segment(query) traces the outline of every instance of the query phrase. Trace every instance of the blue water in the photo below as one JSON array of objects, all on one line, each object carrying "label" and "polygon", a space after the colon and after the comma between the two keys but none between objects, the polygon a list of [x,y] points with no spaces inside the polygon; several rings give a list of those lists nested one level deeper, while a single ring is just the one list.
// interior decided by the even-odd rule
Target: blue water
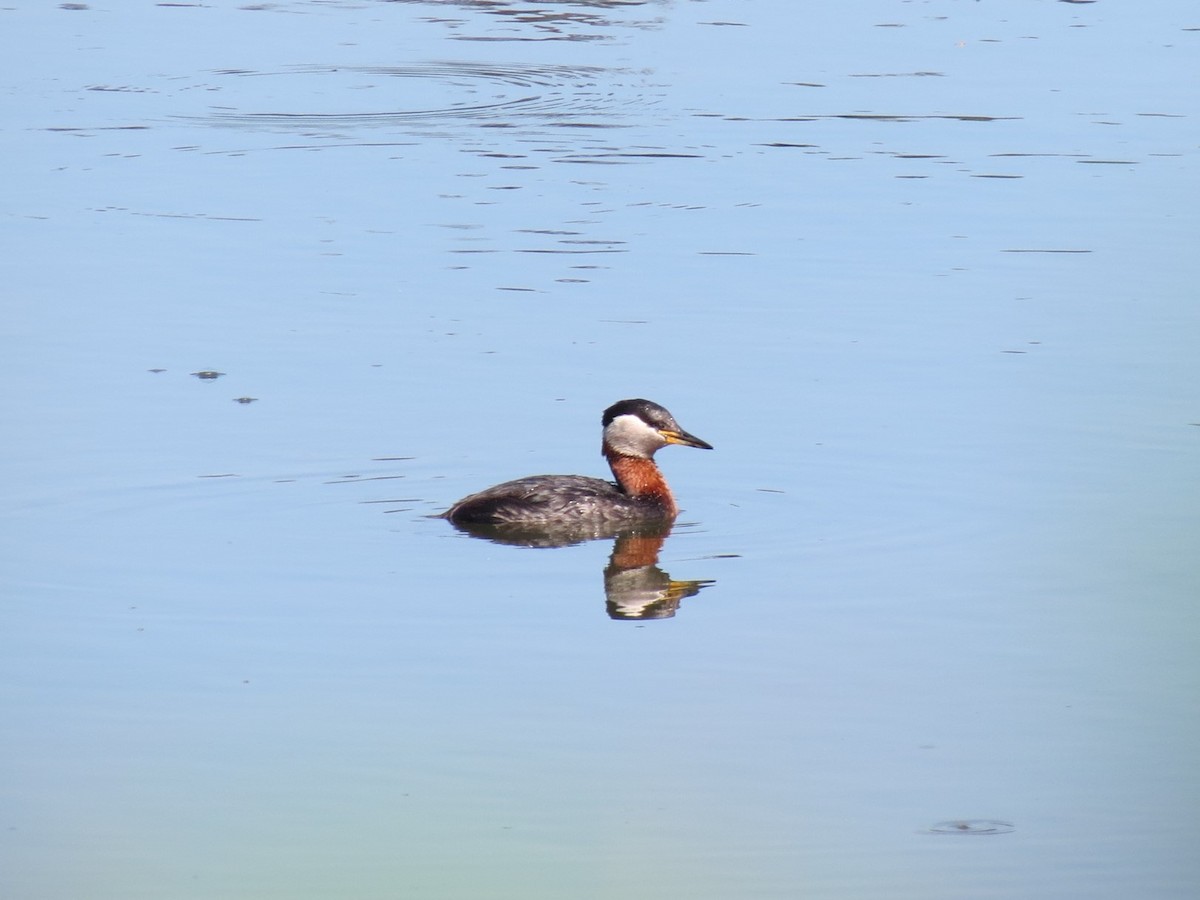
[{"label": "blue water", "polygon": [[[4,551],[0,551],[0,894],[23,898],[777,898],[1194,897],[1200,745],[1199,393],[1197,44],[1200,21],[1190,3],[872,2],[860,4],[288,2],[251,5],[17,4],[0,11],[0,119],[5,145],[3,376]],[[504,546],[463,535],[430,515],[489,483],[541,471],[601,475],[599,413],[614,400],[641,395],[664,404],[715,452],[667,448],[659,458],[684,510],[649,572],[681,591],[663,619],[612,619],[611,540],[546,550]]]}]

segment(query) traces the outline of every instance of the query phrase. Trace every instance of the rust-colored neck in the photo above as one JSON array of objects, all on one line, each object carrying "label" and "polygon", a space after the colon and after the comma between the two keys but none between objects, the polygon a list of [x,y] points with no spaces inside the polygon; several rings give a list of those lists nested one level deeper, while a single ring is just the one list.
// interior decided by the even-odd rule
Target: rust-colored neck
[{"label": "rust-colored neck", "polygon": [[652,501],[661,507],[666,515],[673,517],[677,515],[678,509],[673,496],[654,459],[625,456],[606,449],[605,454],[615,478],[622,490],[629,496]]},{"label": "rust-colored neck", "polygon": [[610,568],[614,571],[626,571],[654,566],[658,561],[659,554],[667,536],[671,532],[668,524],[664,529],[656,533],[644,534],[633,533],[620,536],[615,542],[610,561]]}]

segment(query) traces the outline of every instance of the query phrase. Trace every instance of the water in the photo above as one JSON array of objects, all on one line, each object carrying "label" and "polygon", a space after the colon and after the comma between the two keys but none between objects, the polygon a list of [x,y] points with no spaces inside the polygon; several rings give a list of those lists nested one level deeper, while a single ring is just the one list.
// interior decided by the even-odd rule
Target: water
[{"label": "water", "polygon": [[[1197,103],[1190,87],[1199,25],[1189,4],[876,2],[811,10],[787,3],[283,3],[222,7],[109,4],[15,5],[0,13],[6,158],[4,371],[3,758],[0,888],[11,897],[1192,897],[1197,881],[1198,516]],[[671,536],[614,569],[611,540],[536,550],[473,539],[428,516],[487,483],[545,471],[600,475],[598,414],[613,400],[654,398],[717,450],[666,449],[659,457],[685,511]],[[643,597],[665,591],[657,620],[614,619],[613,591],[636,577]]]}]

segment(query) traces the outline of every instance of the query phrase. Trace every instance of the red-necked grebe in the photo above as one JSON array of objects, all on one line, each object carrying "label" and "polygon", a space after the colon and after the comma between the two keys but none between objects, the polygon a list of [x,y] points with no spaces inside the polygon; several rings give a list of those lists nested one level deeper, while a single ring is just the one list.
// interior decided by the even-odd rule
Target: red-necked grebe
[{"label": "red-necked grebe", "polygon": [[604,411],[602,453],[607,460],[617,483],[584,476],[568,475],[531,476],[503,483],[465,497],[442,515],[455,523],[535,526],[593,522],[598,524],[618,522],[672,521],[679,511],[672,494],[652,456],[668,443],[710,450],[711,445],[683,430],[665,407],[644,399],[626,399],[614,404]]}]

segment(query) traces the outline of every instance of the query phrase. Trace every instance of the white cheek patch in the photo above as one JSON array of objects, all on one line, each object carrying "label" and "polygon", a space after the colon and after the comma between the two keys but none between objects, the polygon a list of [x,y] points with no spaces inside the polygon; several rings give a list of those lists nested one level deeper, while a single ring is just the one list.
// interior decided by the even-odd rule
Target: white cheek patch
[{"label": "white cheek patch", "polygon": [[626,414],[615,417],[605,429],[604,438],[606,444],[619,454],[632,456],[645,457],[651,456],[656,451],[667,443],[657,431],[635,416]]}]

